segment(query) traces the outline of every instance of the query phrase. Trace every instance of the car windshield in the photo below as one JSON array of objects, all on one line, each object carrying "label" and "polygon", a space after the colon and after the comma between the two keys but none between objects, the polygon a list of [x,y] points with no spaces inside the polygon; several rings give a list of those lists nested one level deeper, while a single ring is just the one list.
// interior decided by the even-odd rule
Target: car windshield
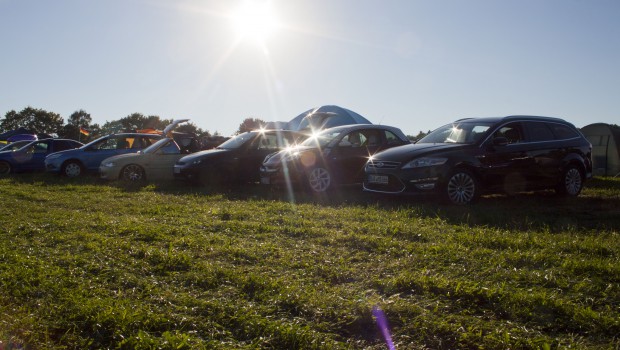
[{"label": "car windshield", "polygon": [[17,142],[10,143],[1,147],[0,146],[0,151],[13,151],[18,149],[22,147],[27,144],[31,143],[33,141],[15,141]]},{"label": "car windshield", "polygon": [[257,131],[253,131],[251,132],[247,132],[236,136],[223,143],[216,148],[219,149],[236,149],[241,147],[247,142],[255,138],[255,137],[258,133]]},{"label": "car windshield", "polygon": [[472,122],[464,122],[449,124],[441,127],[435,130],[417,142],[418,143],[446,143],[469,144],[474,144],[478,142],[489,129],[492,125],[489,123]]},{"label": "car windshield", "polygon": [[160,147],[165,154],[172,153],[175,149],[177,154],[179,152],[179,148],[174,140],[167,138],[163,138],[152,144],[140,152],[145,154],[149,154],[154,153],[160,149]]},{"label": "car windshield", "polygon": [[320,147],[320,148],[324,147],[332,141],[340,136],[347,128],[332,128],[323,131],[317,134],[314,134],[300,144],[302,145],[300,146]]}]

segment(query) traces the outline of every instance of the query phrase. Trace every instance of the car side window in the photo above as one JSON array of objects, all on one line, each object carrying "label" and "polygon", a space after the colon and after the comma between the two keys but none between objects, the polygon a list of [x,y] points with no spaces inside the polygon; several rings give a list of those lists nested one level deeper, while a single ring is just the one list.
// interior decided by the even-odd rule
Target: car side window
[{"label": "car side window", "polygon": [[151,145],[160,139],[156,138],[146,137],[143,137],[142,139],[141,137],[142,144],[142,148],[145,148]]},{"label": "car side window", "polygon": [[258,144],[258,149],[261,150],[272,150],[274,151],[279,149],[278,140],[277,134],[265,134],[260,137]]},{"label": "car side window", "polygon": [[160,152],[163,154],[178,154],[180,153],[180,149],[174,140],[170,140],[167,144],[160,148]]},{"label": "car side window", "polygon": [[93,149],[103,150],[116,149],[117,145],[118,139],[113,137],[106,138],[108,139],[103,140],[97,144],[93,145]]},{"label": "car side window", "polygon": [[520,123],[509,123],[502,127],[494,133],[493,137],[503,137],[507,139],[509,144],[519,143],[524,141],[524,134]]},{"label": "car side window", "polygon": [[402,142],[395,134],[391,132],[386,130],[387,131],[384,131],[386,141],[388,145],[392,145],[399,144]]},{"label": "car side window", "polygon": [[75,145],[71,142],[67,141],[63,141],[57,140],[54,144],[54,151],[61,151],[75,148],[78,145]]},{"label": "car side window", "polygon": [[554,135],[556,139],[560,140],[565,139],[569,139],[579,137],[579,135],[576,130],[573,129],[566,125],[555,123],[551,123],[550,126]]},{"label": "car side window", "polygon": [[525,124],[529,135],[529,139],[531,142],[550,141],[555,139],[555,137],[551,130],[547,125],[547,123],[539,122],[526,122]]},{"label": "car side window", "polygon": [[50,145],[46,142],[38,142],[33,145],[33,152],[36,153],[47,153],[49,146]]},{"label": "car side window", "polygon": [[343,137],[339,144],[341,146],[350,147],[357,148],[355,147],[360,147],[366,143],[368,139],[367,136],[362,133],[358,131],[354,131]]}]

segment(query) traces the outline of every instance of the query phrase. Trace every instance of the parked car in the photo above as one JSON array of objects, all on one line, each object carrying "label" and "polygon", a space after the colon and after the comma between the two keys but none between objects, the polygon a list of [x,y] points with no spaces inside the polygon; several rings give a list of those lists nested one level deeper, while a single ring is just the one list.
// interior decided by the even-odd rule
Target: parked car
[{"label": "parked car", "polygon": [[324,130],[295,147],[290,148],[271,155],[265,159],[260,169],[261,183],[268,185],[280,185],[289,184],[305,185],[314,192],[325,192],[336,184],[362,183],[364,172],[364,166],[369,157],[382,150],[411,143],[399,128],[382,125],[362,124],[355,124],[336,127]]},{"label": "parked car", "polygon": [[77,149],[53,153],[46,157],[45,162],[45,170],[51,173],[60,174],[70,177],[77,177],[82,175],[86,172],[98,172],[101,161],[112,156],[121,154],[134,153],[147,147],[163,137],[158,134],[124,133],[118,134],[111,134],[97,139]]},{"label": "parked car", "polygon": [[483,193],[506,193],[511,194],[531,190],[554,189],[561,194],[576,196],[580,193],[586,179],[592,177],[591,145],[573,125],[559,118],[524,116],[509,116],[493,118],[463,119],[439,128],[416,143],[378,153],[369,160],[365,168],[364,191],[398,194],[434,193],[455,204],[467,204],[473,202]]},{"label": "parked car", "polygon": [[289,146],[306,138],[306,135],[295,131],[285,130],[257,130],[240,134],[232,138],[213,149],[203,151],[188,155],[180,159],[174,166],[174,173],[176,178],[203,184],[227,184],[237,182],[259,181],[259,174],[258,170],[264,158],[269,154]]},{"label": "parked car", "polygon": [[55,152],[77,148],[82,146],[83,144],[77,141],[68,139],[57,139],[52,138],[32,141],[22,147],[16,150],[9,150],[0,152],[0,174],[6,174],[27,171],[42,171],[45,169],[44,160],[47,155]]},{"label": "parked car", "polygon": [[[163,134],[167,136],[141,151],[133,153],[119,155],[108,158],[102,161],[99,169],[100,177],[104,179],[113,180],[120,179],[131,182],[138,182],[148,180],[170,180],[174,179],[173,171],[175,163],[182,157],[190,153],[199,151],[199,146],[195,139],[186,135],[177,135],[178,143],[174,138],[176,136],[171,134],[172,129],[180,123],[188,121],[188,119],[184,119],[175,121],[164,130]],[[180,147],[178,142],[182,143]]]}]

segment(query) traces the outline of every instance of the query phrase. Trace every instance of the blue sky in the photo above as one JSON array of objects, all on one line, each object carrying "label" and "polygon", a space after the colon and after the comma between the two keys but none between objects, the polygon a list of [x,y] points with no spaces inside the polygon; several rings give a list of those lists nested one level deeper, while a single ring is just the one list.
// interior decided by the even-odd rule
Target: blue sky
[{"label": "blue sky", "polygon": [[30,106],[58,113],[65,118],[82,108],[101,124],[136,112],[166,118],[190,118],[197,126],[214,133],[232,134],[246,117],[286,121],[311,108],[331,104],[354,110],[373,122],[400,127],[407,135],[434,129],[459,118],[522,114],[562,117],[580,127],[595,122],[620,123],[620,0],[272,0],[268,4],[278,25],[262,40],[236,29],[234,19],[244,1],[222,0],[0,0],[0,114]]}]

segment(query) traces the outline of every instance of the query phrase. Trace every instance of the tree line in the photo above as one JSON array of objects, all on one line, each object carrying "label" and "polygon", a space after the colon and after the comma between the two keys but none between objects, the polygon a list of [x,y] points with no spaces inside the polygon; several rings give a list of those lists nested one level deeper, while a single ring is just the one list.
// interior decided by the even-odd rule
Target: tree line
[{"label": "tree line", "polygon": [[[174,119],[163,119],[155,115],[146,116],[140,113],[133,113],[121,119],[106,122],[102,125],[93,122],[91,115],[82,109],[74,112],[69,116],[66,123],[63,117],[57,113],[35,108],[29,106],[18,112],[14,110],[8,111],[0,121],[0,133],[2,133],[20,128],[25,128],[37,134],[57,135],[58,137],[78,140],[86,142],[107,134],[147,129],[163,130]],[[175,131],[179,132],[192,133],[199,137],[219,136],[217,131],[213,134],[198,127],[192,121],[176,127]],[[237,134],[260,128],[267,124],[263,119],[250,117],[245,119],[240,123]],[[407,135],[410,140],[417,141],[430,132],[420,132],[416,135]],[[81,133],[81,129],[87,131],[88,135]]]},{"label": "tree line", "polygon": [[[147,129],[163,130],[168,124],[172,123],[173,119],[163,119],[156,115],[146,116],[140,113],[133,113],[121,119],[106,122],[102,125],[93,122],[91,115],[82,109],[73,112],[68,118],[66,122],[60,114],[28,106],[20,111],[11,110],[5,114],[4,118],[0,119],[0,133],[23,128],[27,129],[37,134],[44,134],[78,140],[85,142],[107,134]],[[199,137],[219,136],[217,132],[212,135],[209,131],[199,128],[192,121],[178,126],[175,131],[179,132],[192,133]],[[259,128],[266,123],[258,118],[247,118],[241,122],[237,134]]]}]

